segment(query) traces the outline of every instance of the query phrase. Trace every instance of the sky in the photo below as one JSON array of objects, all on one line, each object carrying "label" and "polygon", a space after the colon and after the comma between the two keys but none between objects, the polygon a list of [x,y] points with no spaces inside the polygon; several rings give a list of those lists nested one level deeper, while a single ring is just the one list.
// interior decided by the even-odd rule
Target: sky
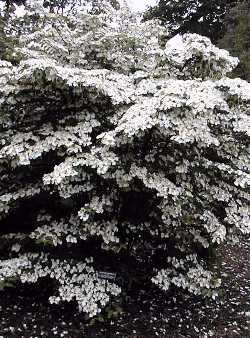
[{"label": "sky", "polygon": [[136,12],[137,11],[143,11],[148,7],[146,6],[151,6],[155,5],[158,1],[159,0],[127,0],[128,3],[132,10]]}]

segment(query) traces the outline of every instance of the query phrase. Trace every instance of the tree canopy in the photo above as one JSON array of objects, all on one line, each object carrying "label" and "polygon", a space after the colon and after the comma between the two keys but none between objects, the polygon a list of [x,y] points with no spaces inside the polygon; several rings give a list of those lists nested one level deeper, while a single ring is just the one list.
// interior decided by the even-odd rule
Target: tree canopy
[{"label": "tree canopy", "polygon": [[221,281],[219,271],[212,269],[207,258],[215,248],[228,241],[234,242],[250,232],[249,197],[250,174],[249,169],[249,124],[250,84],[244,80],[227,78],[227,74],[237,66],[238,60],[226,51],[214,46],[208,38],[195,34],[186,34],[172,38],[165,43],[167,31],[154,20],[141,23],[125,6],[117,10],[107,2],[101,11],[90,12],[84,7],[72,12],[52,13],[40,0],[30,2],[25,17],[36,17],[36,27],[27,35],[25,29],[21,30],[9,61],[0,60],[0,194],[1,248],[0,277],[1,287],[9,283],[34,283],[45,276],[55,282],[55,293],[48,299],[52,303],[74,300],[82,311],[93,317],[115,297],[121,293],[123,286],[115,276],[130,273],[143,275],[143,281],[151,282],[167,292],[173,285],[197,295],[216,298]]}]

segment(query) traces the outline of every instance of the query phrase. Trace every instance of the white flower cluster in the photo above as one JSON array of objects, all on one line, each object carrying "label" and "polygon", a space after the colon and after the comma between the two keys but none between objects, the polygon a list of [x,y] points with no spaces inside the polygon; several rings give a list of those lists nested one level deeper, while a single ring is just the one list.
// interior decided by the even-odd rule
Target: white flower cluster
[{"label": "white flower cluster", "polygon": [[100,214],[104,213],[104,208],[112,211],[112,207],[113,203],[112,201],[116,197],[107,195],[102,195],[101,197],[97,196],[94,196],[89,203],[86,203],[82,209],[78,212],[78,216],[79,216],[81,220],[86,221],[91,217],[89,216],[93,213],[96,214]]},{"label": "white flower cluster", "polygon": [[69,177],[76,176],[78,173],[74,168],[72,164],[72,162],[77,163],[71,158],[67,158],[66,160],[58,165],[55,165],[55,166],[52,173],[48,174],[45,174],[43,178],[43,183],[46,185],[53,184],[57,185],[61,183],[64,179]]},{"label": "white flower cluster", "polygon": [[101,175],[105,174],[109,169],[109,168],[113,166],[117,163],[118,159],[116,155],[112,152],[106,149],[97,147],[92,147],[91,152],[89,153],[83,153],[76,157],[67,157],[64,162],[60,163],[61,164],[55,166],[53,172],[45,175],[44,174],[43,181],[45,185],[51,184],[58,185],[62,183],[65,178],[70,178],[73,176],[77,176],[79,173],[77,169],[86,166],[95,169],[98,174]]},{"label": "white flower cluster", "polygon": [[250,84],[245,81],[238,78],[234,79],[231,79],[225,77],[215,82],[217,87],[218,88],[224,92],[224,94],[227,98],[234,97],[238,97],[240,102],[242,101],[249,102],[250,98]]},{"label": "white flower cluster", "polygon": [[37,227],[34,231],[29,234],[29,237],[38,241],[38,242],[49,243],[53,244],[55,246],[62,245],[64,240],[69,243],[76,243],[80,240],[85,240],[87,237],[81,229],[80,224],[76,217],[71,217],[68,221],[64,220],[58,221],[51,221],[50,217],[48,220],[49,225],[44,225]]},{"label": "white flower cluster", "polygon": [[224,75],[231,71],[232,69],[236,67],[239,61],[238,58],[231,57],[228,51],[219,49],[212,44],[209,38],[195,34],[186,34],[183,36],[177,35],[172,39],[167,42],[165,50],[165,54],[169,61],[178,67],[183,68],[187,63],[191,63],[190,68],[187,70],[192,70],[192,66],[195,69],[197,65],[195,59],[196,58],[200,58],[204,62],[206,62],[209,68],[207,76],[211,76],[215,73],[220,73]]},{"label": "white flower cluster", "polygon": [[157,190],[157,195],[167,199],[169,195],[176,196],[180,195],[182,193],[182,189],[177,187],[161,173],[153,173],[152,175],[148,173],[146,168],[141,168],[134,165],[132,165],[130,171],[130,173],[132,177],[136,177],[143,181],[144,185],[148,188]]},{"label": "white flower cluster", "polygon": [[[89,192],[95,188],[95,186],[91,183],[90,182],[90,178],[89,180],[85,179],[80,179],[83,178],[79,175],[75,176],[71,176],[67,183],[66,182],[65,177],[63,177],[64,180],[62,184],[57,185],[59,195],[65,199],[67,199],[73,196],[73,195],[77,195],[85,192]],[[74,178],[78,178],[78,182],[74,182]],[[46,179],[44,179],[44,184],[46,184]],[[80,185],[77,183],[80,182]]]},{"label": "white flower cluster", "polygon": [[27,1],[26,5],[29,11],[28,12],[28,13],[33,14],[38,14],[40,15],[45,13],[45,8],[44,10],[43,3],[45,1],[41,0],[27,0]]},{"label": "white flower cluster", "polygon": [[53,135],[48,136],[44,141],[35,136],[30,133],[26,134],[18,134],[17,137],[15,135],[10,141],[10,145],[2,148],[0,152],[0,159],[4,159],[9,158],[14,165],[15,161],[11,159],[16,159],[17,165],[29,165],[31,160],[39,158],[43,153],[47,153],[52,150],[55,150],[62,147],[66,147],[68,154],[77,153],[82,151],[82,147],[87,146],[91,144],[90,137],[82,132],[80,125],[76,127],[67,128],[66,130],[53,132]]},{"label": "white flower cluster", "polygon": [[214,214],[206,210],[200,217],[200,218],[204,223],[203,225],[206,230],[207,230],[209,234],[211,234],[212,241],[214,244],[214,242],[219,244],[225,240],[226,236],[226,227],[218,221]]},{"label": "white flower cluster", "polygon": [[6,217],[6,213],[7,215],[11,209],[15,206],[15,202],[17,202],[23,199],[29,198],[34,196],[40,193],[41,189],[39,185],[33,185],[31,186],[27,186],[20,189],[19,190],[6,193],[0,196],[0,220],[2,217]]},{"label": "white flower cluster", "polygon": [[92,69],[92,70],[77,68],[78,67],[60,66],[53,58],[46,58],[38,59],[34,58],[23,61],[20,64],[11,75],[13,81],[19,81],[22,83],[29,81],[33,83],[39,82],[44,75],[46,80],[54,83],[58,83],[59,88],[65,86],[74,88],[74,92],[76,93],[80,91],[84,88],[89,92],[89,98],[95,101],[98,96],[101,98],[102,96],[109,97],[114,104],[129,103],[134,100],[134,93],[135,91],[132,79],[128,76],[116,72],[112,72],[105,69]]},{"label": "white flower cluster", "polygon": [[163,269],[158,272],[156,276],[152,278],[153,283],[154,283],[164,290],[168,290],[171,284],[188,290],[188,291],[197,295],[202,294],[214,298],[218,296],[216,289],[221,285],[221,280],[217,278],[209,271],[204,269],[202,265],[198,263],[196,255],[190,255],[182,259],[168,257],[167,261],[172,267],[168,269]]},{"label": "white flower cluster", "polygon": [[101,237],[105,244],[114,243],[119,243],[119,238],[115,235],[118,231],[117,222],[116,220],[108,221],[84,221],[80,220],[78,216],[73,215],[68,219],[62,219],[59,221],[52,221],[50,217],[46,219],[38,217],[38,222],[44,223],[37,227],[34,231],[29,234],[29,237],[35,240],[39,243],[49,244],[55,246],[63,245],[65,242],[74,244],[81,240],[86,240],[88,237],[99,236]]},{"label": "white flower cluster", "polygon": [[86,222],[81,225],[81,226],[83,230],[86,234],[88,236],[100,236],[105,244],[115,243],[119,243],[119,238],[115,235],[118,231],[118,225],[116,220],[112,220],[110,221],[104,221]]},{"label": "white flower cluster", "polygon": [[[249,129],[248,124],[249,117],[246,113],[231,113],[229,106],[227,101],[224,96],[218,89],[222,89],[221,85],[222,81],[214,81],[208,80],[203,82],[198,79],[192,80],[157,80],[147,79],[141,81],[137,88],[140,102],[129,108],[119,120],[115,129],[109,132],[104,133],[99,136],[104,144],[112,147],[121,143],[127,143],[134,136],[138,136],[143,135],[145,131],[157,126],[166,136],[169,135],[173,141],[181,144],[186,143],[198,143],[200,147],[220,146],[220,137],[215,130],[220,124],[231,123],[231,132],[237,131],[243,134],[247,134]],[[243,81],[239,84],[238,80],[232,80],[226,84],[228,88],[232,88],[240,86],[241,90],[235,92],[239,99],[246,100],[248,91],[250,90],[249,84]],[[144,98],[148,94],[154,95],[154,97]],[[231,120],[227,120],[229,111],[231,114]],[[215,109],[219,114],[214,114]]]},{"label": "white flower cluster", "polygon": [[242,233],[246,234],[250,234],[250,208],[249,204],[245,205],[240,205],[236,203],[231,203],[226,209],[226,215],[227,213],[226,221],[230,224],[236,226]]},{"label": "white flower cluster", "polygon": [[39,278],[48,277],[57,281],[58,285],[58,295],[52,296],[49,299],[50,303],[58,304],[58,302],[76,300],[80,311],[87,313],[91,317],[97,315],[101,310],[110,300],[111,296],[117,296],[121,291],[117,285],[106,280],[98,278],[98,274],[91,265],[94,260],[90,258],[85,260],[85,262],[76,262],[72,260],[62,260],[52,259],[42,253],[41,255],[28,253],[17,258],[13,258],[9,260],[0,261],[0,281],[20,279],[21,283],[35,283]]}]

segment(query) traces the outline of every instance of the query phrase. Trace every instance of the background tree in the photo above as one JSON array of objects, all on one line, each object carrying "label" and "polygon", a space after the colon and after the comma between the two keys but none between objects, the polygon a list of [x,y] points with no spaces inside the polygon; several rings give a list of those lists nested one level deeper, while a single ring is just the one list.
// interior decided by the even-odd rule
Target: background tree
[{"label": "background tree", "polygon": [[0,58],[3,59],[6,47],[5,48],[6,38],[4,30],[4,21],[1,15],[0,18]]},{"label": "background tree", "polygon": [[226,30],[225,34],[221,40],[219,40],[219,46],[228,50],[234,55],[239,57],[240,61],[239,65],[233,73],[234,76],[238,76],[249,81],[250,79],[250,0],[244,0],[246,1],[241,1],[233,8],[227,13],[225,20],[225,24]]},{"label": "background tree", "polygon": [[237,1],[231,0],[160,0],[158,4],[147,12],[144,17],[147,21],[147,19],[157,18],[161,20],[162,24],[167,27],[171,37],[179,33],[196,33],[210,38],[213,43],[215,43],[224,35],[224,18],[227,11]]}]

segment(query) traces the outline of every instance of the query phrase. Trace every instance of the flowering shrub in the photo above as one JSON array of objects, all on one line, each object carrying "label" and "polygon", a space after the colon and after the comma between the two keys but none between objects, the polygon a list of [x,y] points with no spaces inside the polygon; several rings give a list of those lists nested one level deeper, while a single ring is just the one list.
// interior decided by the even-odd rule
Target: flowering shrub
[{"label": "flowering shrub", "polygon": [[[76,299],[80,310],[93,316],[121,291],[119,285],[100,277],[96,269],[108,267],[110,254],[117,258],[123,250],[139,262],[151,261],[153,267],[146,277],[165,291],[173,284],[194,293],[215,297],[220,283],[219,276],[209,269],[204,253],[226,241],[236,241],[241,234],[248,234],[250,230],[249,209],[249,129],[250,84],[240,79],[232,79],[225,77],[239,62],[228,53],[212,45],[209,39],[195,34],[174,37],[165,44],[167,33],[156,21],[141,22],[124,7],[119,10],[106,6],[104,10],[92,15],[84,10],[64,15],[48,13],[38,0],[29,2],[30,10],[25,16],[36,15],[38,29],[22,35],[13,55],[15,63],[0,61],[0,146],[0,217],[2,225],[7,229],[0,239],[6,244],[5,258],[0,261],[0,281],[36,282],[39,278],[48,276],[58,282],[58,294],[50,297],[52,303]],[[77,259],[73,256],[74,247],[86,244],[86,248]],[[103,266],[92,258],[90,247],[100,254]],[[18,233],[11,233],[10,226],[14,219]],[[161,259],[155,259],[156,252],[161,254]]]}]

